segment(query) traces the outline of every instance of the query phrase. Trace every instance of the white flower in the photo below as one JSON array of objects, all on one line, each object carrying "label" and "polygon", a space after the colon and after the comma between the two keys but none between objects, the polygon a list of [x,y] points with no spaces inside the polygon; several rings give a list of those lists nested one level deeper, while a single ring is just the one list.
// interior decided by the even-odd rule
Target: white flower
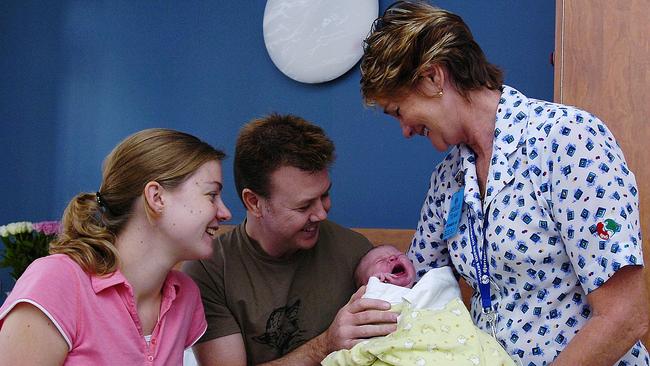
[{"label": "white flower", "polygon": [[0,227],[0,237],[8,237],[9,234],[8,233],[7,226],[5,225],[1,226]]},{"label": "white flower", "polygon": [[11,223],[6,226],[7,233],[10,235],[14,235],[22,233],[28,233],[34,230],[31,222],[24,221],[22,222]]},{"label": "white flower", "polygon": [[18,228],[18,223],[11,223],[7,225],[7,231],[9,235],[15,235]]}]

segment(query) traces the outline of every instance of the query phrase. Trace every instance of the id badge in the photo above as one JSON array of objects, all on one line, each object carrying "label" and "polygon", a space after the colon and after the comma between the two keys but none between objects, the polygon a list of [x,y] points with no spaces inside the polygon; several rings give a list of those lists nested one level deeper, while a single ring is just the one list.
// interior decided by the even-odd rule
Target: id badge
[{"label": "id badge", "polygon": [[461,216],[464,199],[464,185],[452,196],[451,201],[450,210],[448,214],[445,226],[443,235],[443,239],[446,240],[452,237],[457,234]]}]

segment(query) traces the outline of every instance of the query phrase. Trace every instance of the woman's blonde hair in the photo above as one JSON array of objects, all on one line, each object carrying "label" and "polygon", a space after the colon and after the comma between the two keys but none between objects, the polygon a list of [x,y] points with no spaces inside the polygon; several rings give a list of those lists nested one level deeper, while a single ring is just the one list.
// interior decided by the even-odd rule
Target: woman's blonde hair
[{"label": "woman's blonde hair", "polygon": [[190,134],[168,129],[155,128],[143,130],[128,137],[115,147],[105,160],[103,166],[103,177],[101,187],[97,193],[80,193],[72,199],[65,210],[62,220],[60,232],[57,238],[50,246],[50,254],[66,254],[81,266],[86,272],[102,276],[114,272],[118,264],[118,255],[114,242],[130,218],[134,209],[134,203],[143,193],[145,185],[153,180],[167,189],[172,189],[178,186],[204,164],[210,161],[220,161],[225,158],[225,154]]},{"label": "woman's blonde hair", "polygon": [[390,6],[374,23],[370,34],[365,41],[363,59],[361,63],[361,91],[366,105],[373,105],[378,98],[395,96],[414,87],[420,78],[433,65],[445,65],[451,76],[451,81],[459,93],[469,100],[469,91],[484,87],[497,91],[503,83],[503,74],[499,68],[489,63],[480,47],[475,41],[468,27],[459,16],[423,2],[412,2],[400,1]]}]

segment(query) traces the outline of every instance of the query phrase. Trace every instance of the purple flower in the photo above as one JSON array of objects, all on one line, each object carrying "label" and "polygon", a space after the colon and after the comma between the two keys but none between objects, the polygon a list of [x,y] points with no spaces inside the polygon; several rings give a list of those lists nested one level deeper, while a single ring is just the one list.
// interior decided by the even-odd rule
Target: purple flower
[{"label": "purple flower", "polygon": [[42,222],[34,223],[33,226],[34,230],[44,233],[46,235],[53,235],[58,233],[59,231],[59,222],[57,221],[44,221]]}]

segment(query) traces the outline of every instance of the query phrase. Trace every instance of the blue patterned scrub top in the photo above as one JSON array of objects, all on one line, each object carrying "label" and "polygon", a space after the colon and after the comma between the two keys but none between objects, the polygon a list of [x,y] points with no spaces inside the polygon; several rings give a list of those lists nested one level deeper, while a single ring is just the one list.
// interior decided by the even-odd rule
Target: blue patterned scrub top
[{"label": "blue patterned scrub top", "polygon": [[[551,363],[589,319],[592,313],[586,295],[598,288],[623,266],[643,264],[636,183],[612,134],[598,118],[577,108],[530,99],[511,87],[503,86],[496,118],[492,157],[487,180],[485,199],[481,202],[473,152],[465,145],[454,146],[433,173],[416,232],[408,254],[416,269],[418,279],[431,268],[453,264],[456,269],[476,291],[472,301],[472,316],[477,325],[487,331],[486,320],[482,319],[481,306],[469,237],[469,214],[473,217],[478,244],[482,248],[484,208],[487,207],[487,230],[489,270],[492,281],[492,303],[498,313],[497,338],[513,358],[528,366],[539,366]],[[464,201],[456,234],[443,241],[443,233],[450,209],[451,198],[465,180]],[[638,342],[616,365],[648,365],[648,351]]]}]

